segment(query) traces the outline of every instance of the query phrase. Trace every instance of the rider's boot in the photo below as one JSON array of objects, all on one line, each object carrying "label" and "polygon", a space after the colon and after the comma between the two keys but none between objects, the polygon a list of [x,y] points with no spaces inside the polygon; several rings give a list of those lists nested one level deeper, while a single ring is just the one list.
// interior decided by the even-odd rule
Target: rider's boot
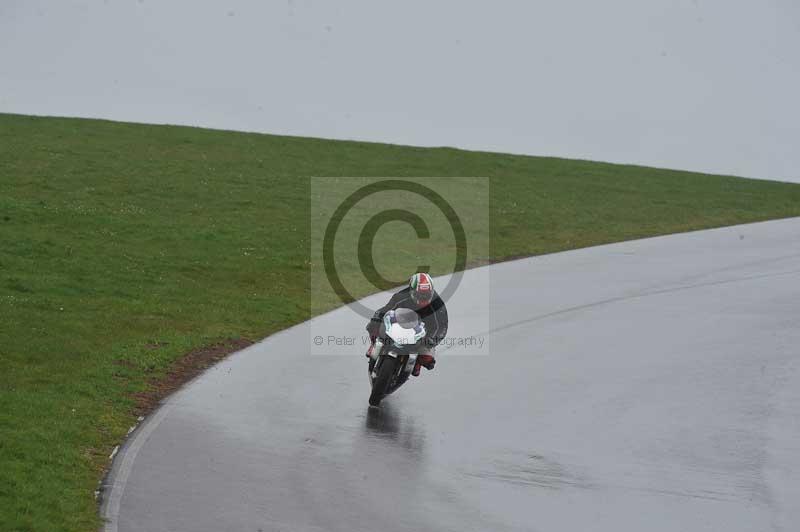
[{"label": "rider's boot", "polygon": [[373,355],[376,343],[376,339],[375,337],[371,337],[371,341],[370,346],[365,354],[366,357],[368,361],[373,357]]},{"label": "rider's boot", "polygon": [[412,375],[416,377],[419,376],[421,367],[424,367],[429,370],[433,369],[435,365],[435,359],[432,355],[428,354],[419,354],[417,358],[415,365],[412,371]]}]

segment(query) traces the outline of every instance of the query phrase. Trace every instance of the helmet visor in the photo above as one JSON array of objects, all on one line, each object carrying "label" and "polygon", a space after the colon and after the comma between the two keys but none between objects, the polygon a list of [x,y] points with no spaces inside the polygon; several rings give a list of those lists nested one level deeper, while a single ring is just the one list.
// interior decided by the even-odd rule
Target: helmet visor
[{"label": "helmet visor", "polygon": [[411,297],[413,302],[418,305],[425,305],[429,304],[432,300],[433,296],[433,289],[423,290],[415,289],[417,290],[411,290]]}]

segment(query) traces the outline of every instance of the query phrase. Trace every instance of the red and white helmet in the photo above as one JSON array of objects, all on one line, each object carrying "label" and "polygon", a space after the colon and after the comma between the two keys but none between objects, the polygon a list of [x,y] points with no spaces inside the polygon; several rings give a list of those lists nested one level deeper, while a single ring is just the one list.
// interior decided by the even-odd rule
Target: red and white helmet
[{"label": "red and white helmet", "polygon": [[435,294],[431,277],[426,273],[415,273],[410,279],[409,283],[410,291],[410,295],[415,304],[421,307],[427,306],[432,301]]}]

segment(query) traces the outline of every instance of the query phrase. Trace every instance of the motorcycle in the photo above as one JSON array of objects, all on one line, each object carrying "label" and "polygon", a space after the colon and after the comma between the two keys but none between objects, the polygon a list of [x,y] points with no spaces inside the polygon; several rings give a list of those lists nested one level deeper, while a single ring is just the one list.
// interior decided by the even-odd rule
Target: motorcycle
[{"label": "motorcycle", "polygon": [[426,336],[424,323],[413,310],[404,308],[388,311],[384,316],[380,331],[370,352],[370,359],[368,369],[371,386],[371,393],[369,399],[370,406],[377,407],[384,398],[398,389],[407,381],[417,362],[419,342]]}]

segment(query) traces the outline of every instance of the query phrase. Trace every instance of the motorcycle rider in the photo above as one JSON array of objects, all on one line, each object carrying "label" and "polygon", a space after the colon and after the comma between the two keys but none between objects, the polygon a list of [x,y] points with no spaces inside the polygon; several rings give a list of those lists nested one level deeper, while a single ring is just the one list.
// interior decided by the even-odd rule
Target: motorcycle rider
[{"label": "motorcycle rider", "polygon": [[430,275],[426,273],[416,273],[410,278],[408,286],[400,290],[392,296],[387,304],[377,310],[365,328],[372,339],[372,343],[366,355],[369,359],[384,316],[388,311],[400,308],[407,308],[415,311],[425,325],[426,336],[421,340],[417,360],[412,375],[419,376],[420,366],[432,371],[435,365],[435,347],[446,337],[448,325],[448,316],[446,307],[443,301],[435,291]]}]

